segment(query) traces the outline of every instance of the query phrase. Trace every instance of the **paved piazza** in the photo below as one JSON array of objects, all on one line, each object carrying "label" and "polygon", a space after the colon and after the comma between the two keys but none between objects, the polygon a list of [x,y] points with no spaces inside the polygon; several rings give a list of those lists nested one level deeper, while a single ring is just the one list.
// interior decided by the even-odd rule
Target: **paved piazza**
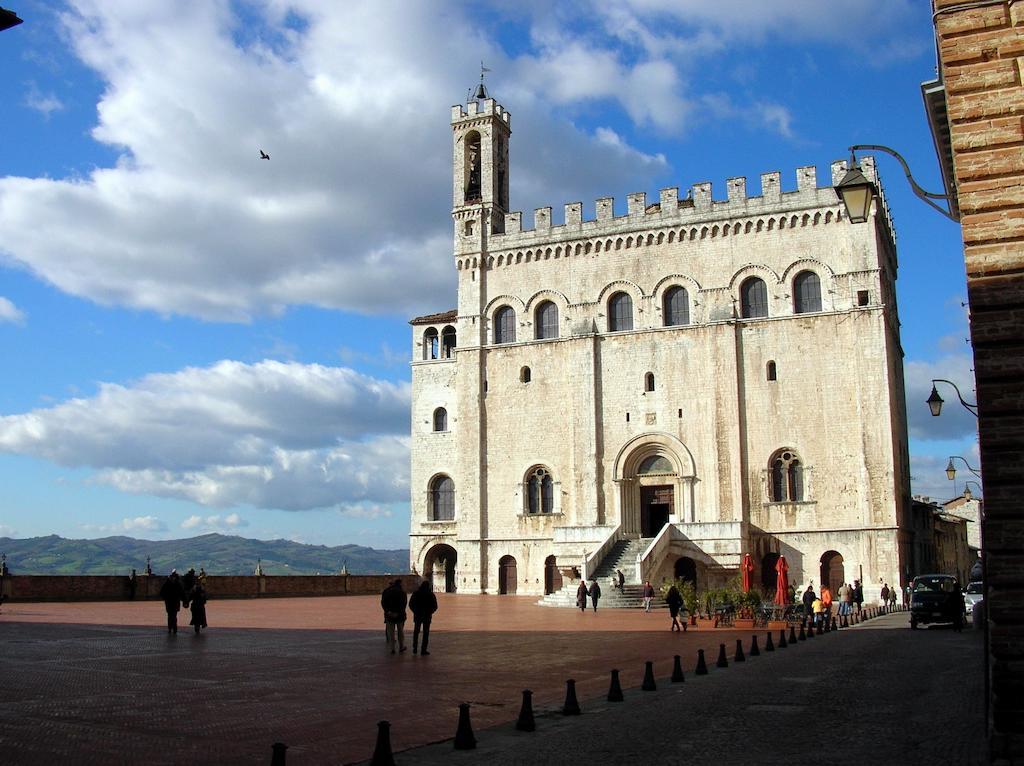
[{"label": "paved piazza", "polygon": [[[941,755],[946,763],[981,763],[981,637],[976,631],[908,631],[905,615],[894,615],[724,669],[713,668],[720,641],[728,644],[730,661],[737,636],[749,647],[749,632],[710,630],[670,634],[667,613],[613,610],[594,613],[536,607],[533,598],[440,595],[429,657],[386,654],[377,597],[210,601],[208,633],[167,635],[160,602],[5,604],[0,612],[0,758],[3,764],[240,764],[269,763],[272,742],[288,743],[288,764],[337,764],[364,761],[373,753],[377,720],[390,719],[397,763],[570,763],[591,754],[593,763],[782,763],[824,752],[832,763],[876,762],[929,763]],[[479,750],[454,754],[450,743],[421,747],[454,736],[459,702],[470,701]],[[525,735],[511,729],[525,688],[533,689],[539,732]],[[566,678],[575,678],[584,716],[568,720],[552,712],[562,704]],[[603,701],[611,667],[620,668],[628,703],[614,706]],[[660,689],[652,694],[638,691],[645,660],[654,660]],[[672,655],[682,654],[687,680],[681,687],[668,685]],[[698,648],[704,648],[712,668],[706,679],[691,675]],[[844,737],[843,720],[856,730]]]}]

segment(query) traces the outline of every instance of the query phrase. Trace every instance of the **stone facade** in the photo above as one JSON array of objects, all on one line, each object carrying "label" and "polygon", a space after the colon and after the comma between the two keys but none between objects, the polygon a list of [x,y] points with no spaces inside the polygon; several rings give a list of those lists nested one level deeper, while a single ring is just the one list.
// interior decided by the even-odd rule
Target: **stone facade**
[{"label": "stone facade", "polygon": [[965,254],[979,414],[979,441],[985,503],[983,527],[989,685],[988,727],[992,762],[1020,762],[1024,757],[1024,582],[1024,520],[1020,500],[1024,487],[1024,251],[1021,244],[1024,231],[1024,1],[980,2],[933,0],[940,80],[944,87],[951,156],[960,210]]},{"label": "stone facade", "polygon": [[[725,200],[715,200],[710,183],[696,183],[682,199],[676,188],[664,189],[652,204],[642,192],[628,195],[625,215],[617,215],[611,197],[596,200],[596,218],[585,221],[581,202],[565,204],[563,224],[553,221],[551,207],[535,210],[533,229],[523,229],[521,213],[507,211],[511,119],[506,110],[490,99],[452,108],[454,266],[458,275],[458,309],[413,320],[411,563],[420,573],[461,592],[543,594],[568,579],[592,575],[617,541],[643,539],[630,581],[686,575],[702,589],[736,576],[742,554],[750,552],[773,590],[774,560],[785,554],[793,583],[862,578],[868,592],[903,579],[911,539],[904,529],[910,500],[902,363],[894,285],[897,271],[895,239],[884,199],[867,225],[849,225],[832,185],[846,171],[846,162],[832,163],[830,177],[819,187],[814,166],[797,169],[795,191],[783,191],[780,173],[764,173],[759,197],[747,195],[745,178],[728,179]],[[874,163],[867,157],[862,168],[877,183]]]},{"label": "stone facade", "polygon": [[983,499],[968,495],[963,495],[943,503],[943,509],[945,513],[963,518],[967,523],[967,542],[975,558],[979,555],[982,547],[981,524],[983,513]]}]

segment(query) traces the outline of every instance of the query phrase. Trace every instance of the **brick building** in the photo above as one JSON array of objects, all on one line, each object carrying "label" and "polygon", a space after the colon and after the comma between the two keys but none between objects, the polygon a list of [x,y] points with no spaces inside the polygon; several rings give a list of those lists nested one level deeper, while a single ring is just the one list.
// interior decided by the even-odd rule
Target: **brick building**
[{"label": "brick building", "polygon": [[1020,500],[1024,493],[1024,86],[1024,0],[933,0],[939,67],[939,88],[944,88],[944,99],[936,99],[931,119],[948,133],[948,142],[938,142],[947,182],[958,197],[963,235],[979,415],[979,435],[985,505],[982,529],[988,623],[987,640],[989,683],[988,729],[993,763],[1024,761],[1024,516]]},{"label": "brick building", "polygon": [[[728,179],[723,199],[714,199],[710,183],[697,183],[684,196],[671,187],[649,202],[644,193],[629,194],[623,215],[610,197],[596,200],[594,220],[584,219],[582,203],[565,204],[562,222],[554,222],[550,206],[535,211],[532,229],[508,205],[511,117],[490,98],[452,108],[454,267],[458,275],[458,308],[413,320],[410,563],[448,591],[545,594],[601,572],[614,557],[631,582],[677,576],[694,581],[700,591],[736,576],[743,553],[752,554],[759,582],[774,591],[776,559],[785,554],[793,584],[863,580],[870,601],[883,582],[900,583],[910,542],[905,526],[910,500],[902,360],[894,286],[897,272],[895,241],[884,199],[866,225],[850,225],[832,186],[846,171],[846,162],[836,162],[820,187],[814,166],[797,169],[795,191],[783,191],[780,173],[762,174],[759,195],[747,195],[746,178]],[[877,182],[871,157],[863,168]]]}]

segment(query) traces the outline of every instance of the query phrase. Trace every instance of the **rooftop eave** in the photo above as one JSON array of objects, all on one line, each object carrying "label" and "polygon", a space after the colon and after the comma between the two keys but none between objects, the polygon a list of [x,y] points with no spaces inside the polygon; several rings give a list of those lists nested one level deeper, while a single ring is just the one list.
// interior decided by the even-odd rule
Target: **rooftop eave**
[{"label": "rooftop eave", "polygon": [[951,214],[959,221],[960,211],[958,206],[957,189],[950,130],[948,120],[946,94],[943,82],[939,79],[922,83],[921,90],[927,117],[942,176],[944,192],[948,197]]}]

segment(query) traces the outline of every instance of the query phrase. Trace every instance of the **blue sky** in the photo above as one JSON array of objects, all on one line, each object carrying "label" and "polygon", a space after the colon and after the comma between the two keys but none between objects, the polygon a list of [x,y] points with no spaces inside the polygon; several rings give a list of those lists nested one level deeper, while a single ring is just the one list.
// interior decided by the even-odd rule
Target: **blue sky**
[{"label": "blue sky", "polygon": [[[408,525],[409,317],[454,306],[455,282],[451,259],[449,107],[464,100],[485,61],[491,93],[512,113],[511,204],[530,221],[533,208],[582,200],[590,218],[596,197],[613,196],[621,213],[628,193],[713,181],[716,198],[724,198],[727,177],[748,176],[748,193],[757,194],[760,173],[781,170],[784,188],[795,188],[795,167],[815,164],[820,180],[851,143],[881,143],[900,149],[926,190],[942,186],[918,87],[936,73],[928,3],[907,0],[777,0],[626,0],[604,2],[409,2],[83,0],[65,3],[6,0],[26,22],[0,37],[0,536],[127,534],[154,539],[221,531],[253,537],[404,548]],[[900,303],[915,492],[946,499],[959,490],[942,473],[950,453],[978,464],[974,419],[952,401],[941,419],[928,416],[924,403],[933,376],[953,379],[974,399],[960,229],[914,198],[894,160],[877,159],[898,232]]]}]

